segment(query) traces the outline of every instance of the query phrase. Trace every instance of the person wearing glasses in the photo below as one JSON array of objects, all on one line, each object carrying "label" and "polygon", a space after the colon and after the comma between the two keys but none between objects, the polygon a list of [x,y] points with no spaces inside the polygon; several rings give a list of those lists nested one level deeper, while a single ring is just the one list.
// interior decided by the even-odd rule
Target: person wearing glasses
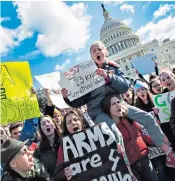
[{"label": "person wearing glasses", "polygon": [[32,153],[25,144],[26,144],[26,142],[22,142],[14,139],[9,138],[11,139],[6,140],[2,146],[1,149],[1,164],[3,165],[5,173],[0,180],[5,181],[51,181],[50,176],[47,172],[42,164],[38,160],[33,157]]},{"label": "person wearing glasses", "polygon": [[150,91],[153,95],[162,94],[163,90],[163,88],[158,77],[152,80],[151,81],[149,84],[150,88]]}]

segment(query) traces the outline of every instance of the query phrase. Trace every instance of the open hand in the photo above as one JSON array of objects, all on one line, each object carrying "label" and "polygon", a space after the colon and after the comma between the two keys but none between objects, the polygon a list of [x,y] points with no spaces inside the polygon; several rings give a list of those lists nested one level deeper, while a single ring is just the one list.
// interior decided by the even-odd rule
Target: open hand
[{"label": "open hand", "polygon": [[99,68],[96,70],[96,74],[104,77],[104,79],[107,79],[107,74],[106,70]]},{"label": "open hand", "polygon": [[158,115],[159,111],[159,109],[155,107],[152,108],[155,114]]},{"label": "open hand", "polygon": [[45,88],[44,91],[44,95],[48,98],[50,94],[50,90]]},{"label": "open hand", "polygon": [[125,152],[124,151],[123,147],[119,144],[117,144],[117,152],[123,155],[124,155]]},{"label": "open hand", "polygon": [[68,98],[68,90],[65,88],[64,87],[61,91],[62,95],[64,98]]},{"label": "open hand", "polygon": [[66,167],[64,170],[65,175],[68,181],[69,180],[72,178],[72,169],[70,167]]}]

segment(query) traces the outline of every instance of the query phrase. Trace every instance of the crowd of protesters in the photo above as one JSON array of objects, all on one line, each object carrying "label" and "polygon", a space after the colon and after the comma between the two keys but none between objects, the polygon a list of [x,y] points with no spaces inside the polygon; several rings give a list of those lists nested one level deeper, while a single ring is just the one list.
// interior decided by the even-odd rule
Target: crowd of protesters
[{"label": "crowd of protesters", "polygon": [[[73,101],[69,101],[68,96],[68,90],[65,88],[62,89],[62,94],[65,101],[71,108],[59,109],[53,104],[49,96],[51,90],[45,89],[44,92],[47,99],[47,104],[43,112],[41,117],[27,120],[7,125],[1,125],[1,177],[2,181],[10,181],[14,180],[19,181],[41,181],[61,180],[58,173],[56,167],[64,162],[62,148],[60,144],[60,137],[78,132],[102,122],[106,122],[113,132],[118,143],[118,152],[122,153],[124,160],[129,172],[132,177],[132,181],[173,181],[175,178],[175,154],[173,150],[175,150],[175,97],[171,102],[171,114],[170,121],[165,123],[161,123],[158,115],[159,111],[153,104],[152,95],[175,91],[175,77],[174,72],[159,72],[157,64],[155,64],[155,75],[150,75],[149,81],[146,81],[142,75],[137,70],[138,78],[131,84],[125,76],[119,65],[114,62],[107,60],[108,52],[102,43],[98,41],[93,44],[90,48],[90,53],[92,58],[98,67],[96,71],[97,74],[104,77],[106,84]],[[165,154],[149,160],[149,147],[159,147]],[[63,180],[70,180],[72,177],[72,171],[69,166],[64,169],[64,175]],[[32,93],[36,92],[32,88]]]}]

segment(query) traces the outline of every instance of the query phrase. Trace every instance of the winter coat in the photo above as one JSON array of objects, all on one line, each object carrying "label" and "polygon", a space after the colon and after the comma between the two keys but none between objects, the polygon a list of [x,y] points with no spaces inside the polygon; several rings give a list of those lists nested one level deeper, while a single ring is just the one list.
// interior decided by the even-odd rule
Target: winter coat
[{"label": "winter coat", "polygon": [[40,176],[37,176],[33,178],[25,178],[20,175],[16,172],[12,170],[10,170],[3,175],[1,179],[1,181],[52,181],[49,174],[47,172],[44,168],[43,166],[42,170],[42,174],[41,172]]},{"label": "winter coat", "polygon": [[51,115],[49,116],[53,117],[54,111],[54,110],[56,107],[54,105],[50,106],[46,105],[44,115]]},{"label": "winter coat", "polygon": [[155,107],[153,103],[152,102],[148,102],[147,104],[140,103],[138,99],[137,98],[135,105],[135,106],[144,111],[148,112],[152,112],[154,110],[151,108]]},{"label": "winter coat", "polygon": [[118,123],[117,126],[122,134],[125,147],[126,153],[128,157],[129,161],[131,165],[135,163],[135,162],[148,155],[149,152],[148,147],[147,147],[145,142],[146,142],[150,145],[153,144],[151,137],[143,134],[142,131],[142,129],[137,122],[130,123],[128,120],[124,119]]},{"label": "winter coat", "polygon": [[125,78],[124,74],[118,65],[113,62],[109,62],[105,61],[102,67],[102,68],[108,72],[108,79],[106,82],[106,84],[75,100],[71,102],[67,99],[64,98],[65,102],[70,106],[74,108],[77,108],[86,104],[89,116],[94,120],[98,114],[99,114],[102,112],[101,103],[103,99],[104,99],[106,95],[114,93],[118,94],[122,94],[126,92],[129,89],[130,85],[129,81]]},{"label": "winter coat", "polygon": [[34,153],[34,157],[41,161],[46,169],[50,175],[52,175],[54,171],[56,165],[57,157],[58,146],[57,144],[53,147],[55,148],[49,147],[46,149],[39,149],[41,148],[36,149]]},{"label": "winter coat", "polygon": [[171,102],[171,111],[170,124],[171,127],[174,135],[175,137],[175,98],[173,98]]}]

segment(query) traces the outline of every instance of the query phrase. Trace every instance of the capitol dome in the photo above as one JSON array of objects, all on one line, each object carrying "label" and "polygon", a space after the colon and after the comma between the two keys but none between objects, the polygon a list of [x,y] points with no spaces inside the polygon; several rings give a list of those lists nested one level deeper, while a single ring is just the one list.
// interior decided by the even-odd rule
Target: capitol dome
[{"label": "capitol dome", "polygon": [[108,19],[107,17],[102,27],[100,32],[100,36],[103,36],[103,34],[107,33],[105,32],[112,28],[117,28],[123,25],[125,25],[123,22],[117,19],[116,19],[109,17]]},{"label": "capitol dome", "polygon": [[138,45],[140,44],[139,37],[133,33],[131,28],[130,28],[120,20],[110,17],[108,11],[105,9],[103,4],[102,4],[104,20],[104,23],[101,29],[100,34],[100,39],[104,44],[107,48],[110,54],[108,55],[110,56],[122,51]]}]

